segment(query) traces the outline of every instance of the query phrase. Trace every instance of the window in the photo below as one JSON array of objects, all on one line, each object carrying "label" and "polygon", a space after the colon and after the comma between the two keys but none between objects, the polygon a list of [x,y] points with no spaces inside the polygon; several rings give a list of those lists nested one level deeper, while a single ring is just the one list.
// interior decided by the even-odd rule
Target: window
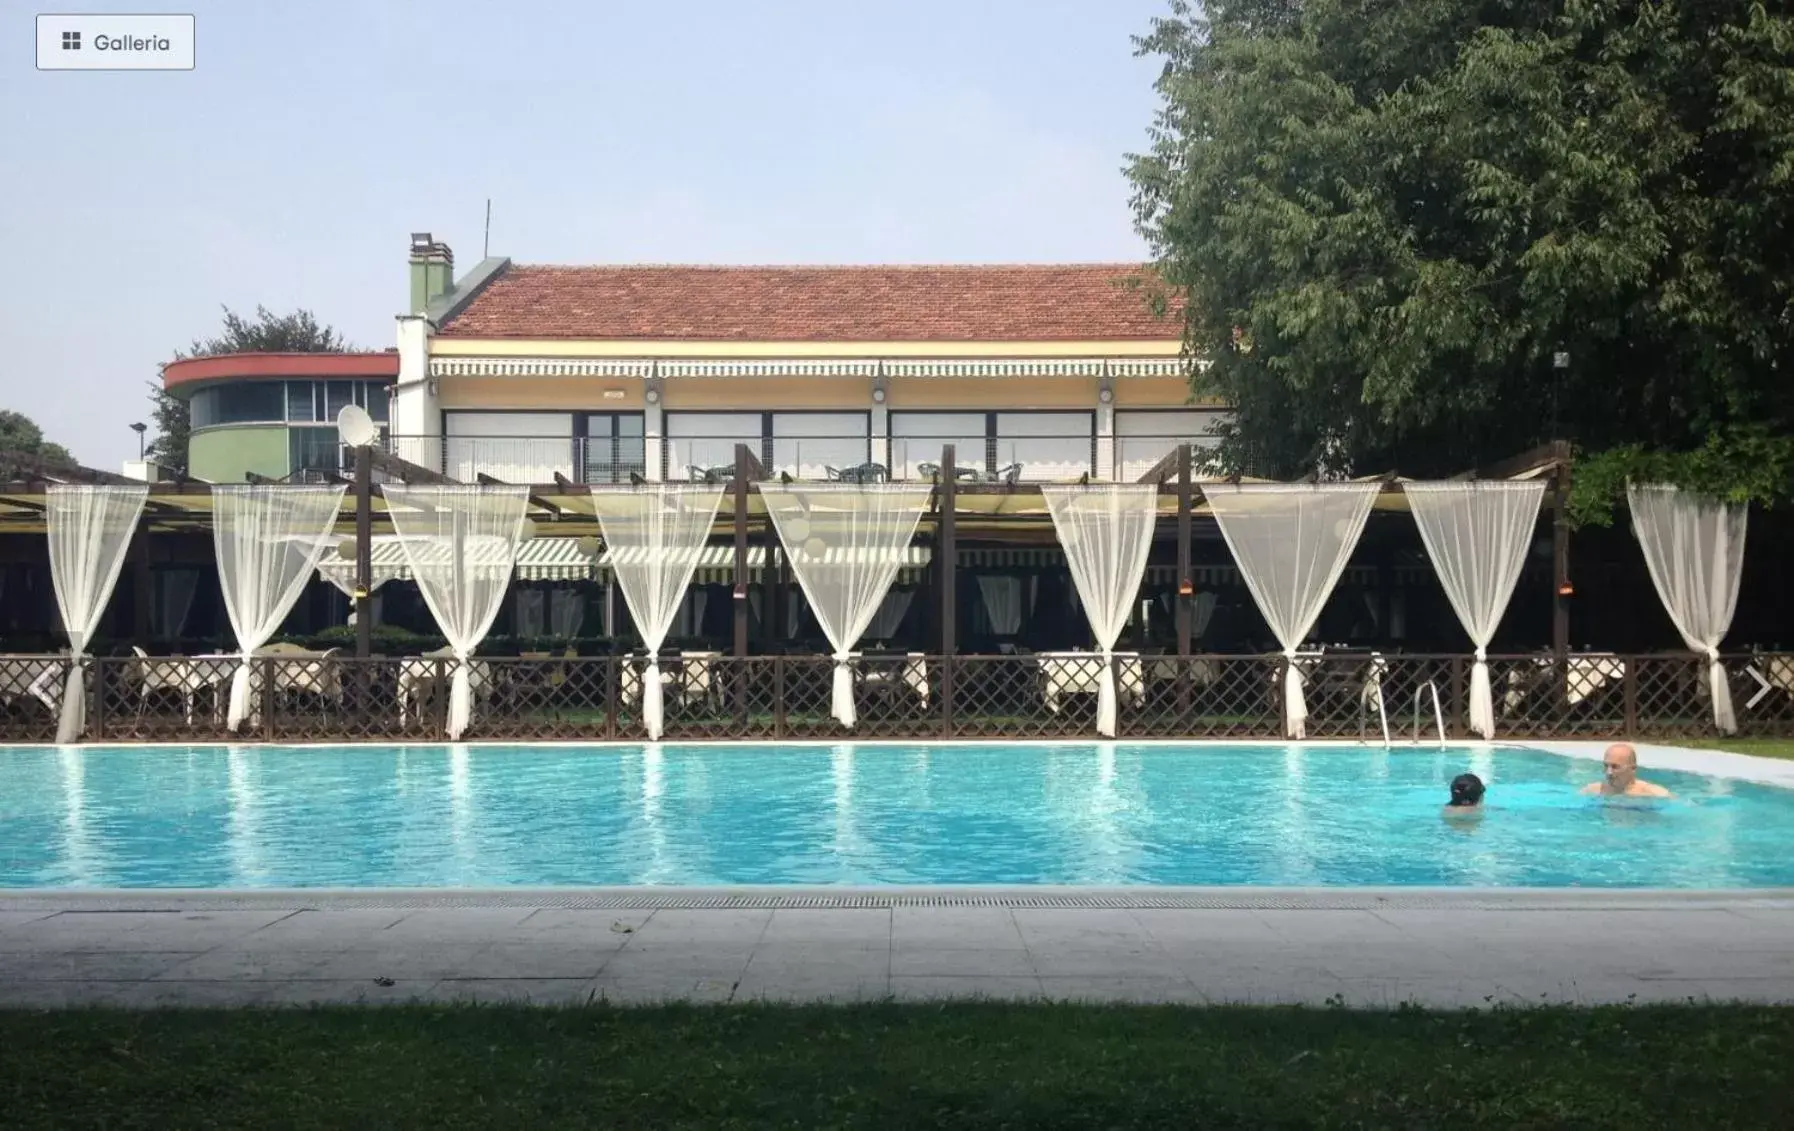
[{"label": "window", "polygon": [[387,386],[380,382],[363,382],[362,387],[364,406],[373,420],[380,423],[386,423],[389,419],[389,391]]},{"label": "window", "polygon": [[630,472],[646,475],[644,418],[641,414],[593,413],[585,416],[584,469],[584,483],[611,483],[626,482]]},{"label": "window", "polygon": [[1001,412],[994,414],[994,459],[998,470],[1013,464],[1022,464],[1022,478],[1045,481],[1073,478],[1093,470],[1094,420],[1089,412]]},{"label": "window", "polygon": [[923,463],[938,464],[942,458],[944,445],[955,445],[955,459],[957,467],[984,470],[987,462],[986,413],[906,412],[893,411],[889,417],[893,477],[909,479],[923,478],[918,468]]},{"label": "window", "polygon": [[1125,482],[1135,481],[1178,445],[1185,442],[1193,443],[1200,460],[1202,451],[1215,447],[1214,429],[1227,417],[1221,410],[1131,411],[1116,411],[1114,422],[1116,477]]},{"label": "window", "polygon": [[287,419],[291,422],[314,422],[318,419],[312,383],[300,381],[286,382]]},{"label": "window", "polygon": [[356,388],[357,382],[332,380],[326,383],[325,414],[324,419],[328,422],[334,422],[343,408],[356,403]]},{"label": "window", "polygon": [[733,467],[735,463],[735,446],[741,442],[760,455],[763,430],[763,418],[760,412],[734,413],[669,412],[665,416],[665,475],[669,480],[683,481],[693,476],[692,468]]},{"label": "window", "polygon": [[191,400],[191,425],[196,428],[227,424],[259,422],[279,423],[285,419],[285,391],[282,382],[245,382],[204,388],[196,391]]},{"label": "window", "polygon": [[289,471],[340,471],[343,466],[340,444],[335,427],[301,427],[288,430],[289,452]]},{"label": "window", "polygon": [[553,482],[556,473],[570,477],[575,474],[573,416],[566,413],[541,413],[452,411],[446,414],[445,473],[462,482],[473,482],[481,472],[512,484],[544,484]]},{"label": "window", "polygon": [[804,479],[824,479],[829,466],[839,469],[856,467],[869,459],[869,418],[865,412],[835,413],[774,413],[771,418],[772,452],[771,472],[783,471]]}]

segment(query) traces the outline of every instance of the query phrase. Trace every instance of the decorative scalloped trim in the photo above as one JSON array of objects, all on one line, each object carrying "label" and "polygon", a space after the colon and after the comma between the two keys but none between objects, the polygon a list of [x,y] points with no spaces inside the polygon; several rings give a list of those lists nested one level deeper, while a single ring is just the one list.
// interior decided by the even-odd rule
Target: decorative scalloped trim
[{"label": "decorative scalloped trim", "polygon": [[675,379],[702,378],[831,377],[872,378],[882,373],[889,378],[988,378],[1099,377],[1105,374],[1121,378],[1182,376],[1187,364],[1180,358],[1071,359],[910,359],[881,361],[877,359],[720,359],[696,360],[511,358],[495,357],[442,357],[430,359],[431,376],[503,376],[591,377],[645,379],[653,375]]}]

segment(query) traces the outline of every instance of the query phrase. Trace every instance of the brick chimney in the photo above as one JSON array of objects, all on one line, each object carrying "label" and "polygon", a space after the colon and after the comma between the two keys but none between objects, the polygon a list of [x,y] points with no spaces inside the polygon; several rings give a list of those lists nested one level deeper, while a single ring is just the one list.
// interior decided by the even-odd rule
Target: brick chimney
[{"label": "brick chimney", "polygon": [[411,313],[424,314],[430,303],[454,291],[453,254],[448,245],[434,240],[429,232],[413,232],[410,238],[410,275]]}]

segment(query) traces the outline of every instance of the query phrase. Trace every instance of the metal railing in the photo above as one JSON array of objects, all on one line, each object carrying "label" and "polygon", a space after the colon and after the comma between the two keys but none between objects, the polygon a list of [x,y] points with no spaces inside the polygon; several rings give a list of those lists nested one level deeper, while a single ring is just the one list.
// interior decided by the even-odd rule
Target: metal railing
[{"label": "metal railing", "polygon": [[[1134,481],[1185,438],[1118,438],[1113,458],[1102,458],[1095,436],[985,437],[905,437],[831,436],[793,437],[669,435],[658,439],[657,465],[651,443],[643,437],[514,436],[391,436],[384,437],[383,446],[390,454],[467,483],[484,474],[511,483],[550,483],[558,476],[580,483],[625,483],[631,473],[651,478],[655,466],[661,479],[678,481],[725,475],[733,468],[736,444],[747,444],[770,474],[812,481],[848,479],[917,481],[932,478],[945,444],[954,444],[961,480],[988,483],[1061,482],[1085,476]],[[313,459],[319,470],[350,471],[349,457],[339,449],[328,459]]]},{"label": "metal railing", "polygon": [[[850,733],[830,715],[832,658],[812,655],[721,657],[706,653],[662,658],[667,740],[875,737],[1092,738],[1103,659],[1096,654],[1006,655],[866,655],[853,661],[858,724]],[[225,702],[238,661],[229,657],[109,657],[87,660],[88,741],[440,742],[452,660],[431,656],[372,658],[288,654],[251,660],[252,716],[234,734],[225,727]],[[1564,666],[1544,655],[1491,657],[1498,740],[1541,738],[1701,738],[1715,735],[1702,657],[1680,654],[1614,655],[1572,654]],[[475,660],[472,740],[643,740],[640,657],[537,655]],[[1283,740],[1281,655],[1118,655],[1114,658],[1121,738]],[[1439,722],[1449,738],[1466,738],[1470,656],[1340,653],[1301,658],[1311,738],[1375,739],[1379,729],[1374,691],[1395,702],[1415,699],[1431,682],[1441,700]],[[0,742],[52,742],[68,663],[63,656],[0,656]],[[1726,656],[1741,736],[1794,736],[1794,653]]]},{"label": "metal railing", "polygon": [[572,437],[388,436],[383,444],[390,454],[463,482],[473,482],[481,473],[506,482],[535,484],[555,482],[557,474],[577,483],[604,484],[628,482],[631,474],[646,476],[648,470],[645,441],[640,437]]}]

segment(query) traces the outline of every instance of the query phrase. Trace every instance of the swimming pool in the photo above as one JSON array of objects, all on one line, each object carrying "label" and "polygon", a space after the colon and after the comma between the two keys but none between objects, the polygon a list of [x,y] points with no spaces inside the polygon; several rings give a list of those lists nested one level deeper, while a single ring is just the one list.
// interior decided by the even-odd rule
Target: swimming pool
[{"label": "swimming pool", "polygon": [[[930,884],[1070,884],[1570,886],[1728,888],[1794,885],[1794,791],[1688,774],[1650,772],[1679,795],[1670,802],[1604,803],[1576,792],[1599,774],[1599,764],[1521,748],[1403,749],[1221,745],[871,743],[855,745],[599,747],[533,746],[0,748],[0,887],[463,887],[525,885]],[[1466,769],[1490,782],[1488,812],[1470,824],[1440,818],[1449,779]]]}]

